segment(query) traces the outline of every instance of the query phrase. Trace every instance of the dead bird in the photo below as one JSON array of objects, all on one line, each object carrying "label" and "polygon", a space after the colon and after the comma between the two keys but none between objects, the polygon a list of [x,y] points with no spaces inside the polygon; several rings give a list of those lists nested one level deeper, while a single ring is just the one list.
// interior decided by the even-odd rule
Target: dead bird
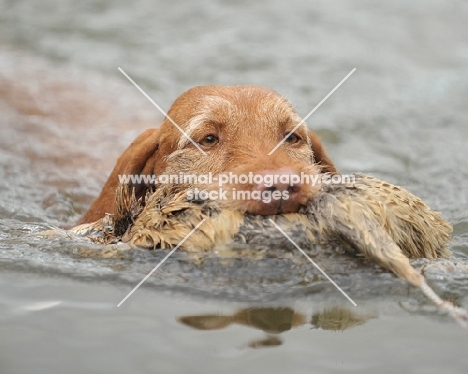
[{"label": "dead bird", "polygon": [[[182,249],[193,252],[214,250],[218,246],[230,243],[254,244],[270,239],[274,241],[281,240],[283,236],[273,225],[268,225],[269,218],[286,232],[302,233],[300,242],[319,245],[342,245],[348,252],[362,255],[418,287],[434,302],[468,328],[468,316],[465,311],[439,298],[427,284],[423,275],[411,266],[409,259],[421,257],[430,259],[451,257],[448,247],[452,226],[428,207],[423,201],[406,190],[375,178],[356,174],[353,182],[322,184],[318,192],[299,213],[268,216],[261,216],[246,214],[239,210],[231,209],[223,201],[203,200],[188,200],[186,191],[173,194],[166,188],[161,188],[146,197],[145,201],[137,200],[127,187],[120,186],[117,191],[115,214],[97,222],[78,226],[71,232],[99,232],[97,241],[104,242],[122,241],[138,247],[150,248],[172,248],[185,239]],[[206,221],[188,237],[190,233],[202,220]]]}]

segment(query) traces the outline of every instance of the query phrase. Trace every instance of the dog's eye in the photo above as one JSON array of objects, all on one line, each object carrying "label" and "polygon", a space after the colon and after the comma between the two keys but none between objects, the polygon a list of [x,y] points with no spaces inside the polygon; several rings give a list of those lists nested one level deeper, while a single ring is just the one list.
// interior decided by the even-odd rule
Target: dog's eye
[{"label": "dog's eye", "polygon": [[294,144],[297,143],[302,139],[299,136],[293,133],[292,133],[285,139],[285,143],[286,142],[290,144]]},{"label": "dog's eye", "polygon": [[204,146],[209,148],[214,146],[219,143],[219,138],[214,135],[209,135],[205,137],[200,141],[200,144]]}]

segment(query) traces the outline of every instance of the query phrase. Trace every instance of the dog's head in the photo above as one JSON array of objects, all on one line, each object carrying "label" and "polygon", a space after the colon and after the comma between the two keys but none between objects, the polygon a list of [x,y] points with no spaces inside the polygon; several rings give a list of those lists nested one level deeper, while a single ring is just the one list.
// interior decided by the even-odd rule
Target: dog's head
[{"label": "dog's head", "polygon": [[[326,154],[318,136],[308,129],[289,102],[275,91],[261,86],[246,85],[242,86],[201,86],[190,89],[177,98],[168,112],[168,116],[159,128],[150,130],[141,135],[122,155],[95,205],[95,209],[100,209],[114,198],[118,174],[177,175],[181,173],[198,175],[211,173],[215,175],[230,173],[238,176],[251,174],[258,177],[242,181],[234,179],[220,187],[229,191],[235,207],[249,213],[262,215],[295,212],[312,197],[316,187],[299,182],[292,176],[327,172],[336,173],[335,166]],[[135,186],[137,197],[145,193],[147,186]],[[235,191],[250,192],[237,198],[231,194]],[[205,183],[202,187],[212,190],[216,183],[209,185]],[[99,199],[107,202],[99,205]],[[113,210],[106,206],[107,212]],[[258,197],[251,198],[252,193]],[[87,221],[86,215],[82,221]]]},{"label": "dog's head", "polygon": [[[216,185],[229,191],[229,200],[234,200],[237,207],[253,214],[271,214],[295,212],[310,198],[314,190],[313,186],[298,182],[294,175],[299,176],[303,173],[314,174],[321,172],[336,172],[333,163],[326,157],[318,137],[308,129],[289,102],[272,89],[256,86],[200,86],[188,90],[175,101],[160,129],[160,140],[159,153],[155,154],[152,169],[157,173],[176,174],[180,173],[195,174],[211,173],[215,175],[231,173],[232,177],[224,186]],[[253,176],[246,180],[238,178],[242,175]],[[234,197],[233,191],[239,192]],[[252,191],[257,192],[253,198]]]}]

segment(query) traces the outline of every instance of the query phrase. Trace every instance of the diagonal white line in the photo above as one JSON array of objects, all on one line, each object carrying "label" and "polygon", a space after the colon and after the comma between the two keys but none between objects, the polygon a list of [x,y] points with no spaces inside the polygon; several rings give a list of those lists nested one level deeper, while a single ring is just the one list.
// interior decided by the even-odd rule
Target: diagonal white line
[{"label": "diagonal white line", "polygon": [[203,219],[197,226],[193,228],[187,236],[172,250],[171,251],[150,273],[136,286],[133,289],[116,307],[120,307],[137,289],[155,272],[172,254],[190,237],[206,220],[207,219]]},{"label": "diagonal white line", "polygon": [[301,122],[291,131],[268,153],[269,156],[275,152],[279,146],[281,146],[286,139],[295,131],[324,103],[341,85],[353,74],[356,69],[355,67],[336,87],[317,105],[316,106],[307,116],[303,118]]},{"label": "diagonal white line", "polygon": [[339,287],[328,275],[325,271],[324,271],[300,248],[286,233],[271,219],[268,220],[291,242],[308,260],[326,277],[343,295],[355,306],[357,306],[357,304]]},{"label": "diagonal white line", "polygon": [[118,69],[136,88],[155,106],[173,125],[192,143],[202,154],[206,155],[206,152],[203,151],[199,145],[195,142],[191,138],[169,115],[155,102],[150,98],[138,84],[134,82],[132,78],[130,78],[119,66]]}]

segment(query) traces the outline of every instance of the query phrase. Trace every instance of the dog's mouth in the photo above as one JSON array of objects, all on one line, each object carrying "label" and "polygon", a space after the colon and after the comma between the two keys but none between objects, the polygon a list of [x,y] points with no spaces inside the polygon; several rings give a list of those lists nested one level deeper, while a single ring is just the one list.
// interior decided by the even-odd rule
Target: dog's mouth
[{"label": "dog's mouth", "polygon": [[301,207],[305,205],[292,201],[280,199],[276,201],[268,203],[261,202],[257,204],[254,203],[248,204],[247,208],[246,213],[265,216],[272,215],[277,215],[291,213],[298,213]]},{"label": "dog's mouth", "polygon": [[[317,193],[318,187],[310,183],[306,183],[300,178],[302,174],[294,172],[291,168],[283,167],[283,168],[272,170],[263,170],[257,173],[245,172],[238,174],[241,178],[224,179],[225,183],[214,183],[203,186],[199,185],[191,193],[192,198],[198,200],[219,200],[220,206],[227,209],[238,210],[244,213],[263,216],[293,213],[298,213],[303,206]],[[313,175],[317,175],[316,168],[312,166],[308,170]]]},{"label": "dog's mouth", "polygon": [[265,194],[261,195],[254,193],[257,191],[244,190],[243,192],[233,188],[230,192],[224,199],[220,200],[220,206],[226,209],[237,210],[248,214],[265,216],[292,213],[298,213],[302,207],[306,205],[310,198],[304,195],[299,197],[277,198],[278,199],[272,198],[270,194]]}]

